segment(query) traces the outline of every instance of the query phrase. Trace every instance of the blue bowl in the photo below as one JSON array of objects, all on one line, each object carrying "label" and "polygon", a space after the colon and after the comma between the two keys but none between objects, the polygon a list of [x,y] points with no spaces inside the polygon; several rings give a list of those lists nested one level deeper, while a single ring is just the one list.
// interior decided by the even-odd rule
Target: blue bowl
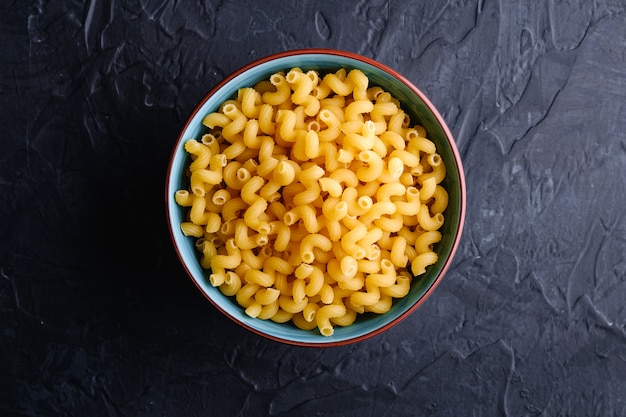
[{"label": "blue bowl", "polygon": [[[450,266],[461,237],[466,209],[466,194],[464,173],[459,153],[451,133],[442,117],[426,96],[402,75],[380,63],[366,57],[342,51],[323,49],[308,49],[283,52],[256,61],[240,69],[222,81],[203,98],[192,113],[179,136],[171,156],[166,181],[166,207],[169,227],[175,248],[184,267],[196,286],[216,308],[240,325],[257,334],[276,341],[295,345],[321,347],[337,346],[360,341],[378,334],[392,327],[416,310],[433,292]],[[207,129],[202,123],[204,116],[216,110],[225,101],[234,97],[240,88],[250,87],[280,71],[286,72],[294,66],[306,71],[334,72],[341,68],[361,70],[370,79],[370,84],[379,86],[399,100],[402,108],[411,118],[412,123],[418,123],[424,126],[447,168],[446,176],[442,183],[449,195],[449,204],[445,212],[445,222],[441,229],[442,239],[435,248],[439,261],[428,268],[426,273],[413,280],[409,294],[403,298],[396,300],[388,313],[361,315],[352,325],[344,327],[336,326],[333,336],[322,336],[317,329],[308,331],[300,329],[290,323],[278,323],[249,317],[232,298],[227,297],[209,283],[209,272],[200,267],[199,254],[194,244],[195,239],[183,235],[179,226],[185,219],[187,209],[177,205],[174,198],[175,192],[188,187],[188,181],[185,172],[190,160],[183,144],[189,139],[200,137]]]}]

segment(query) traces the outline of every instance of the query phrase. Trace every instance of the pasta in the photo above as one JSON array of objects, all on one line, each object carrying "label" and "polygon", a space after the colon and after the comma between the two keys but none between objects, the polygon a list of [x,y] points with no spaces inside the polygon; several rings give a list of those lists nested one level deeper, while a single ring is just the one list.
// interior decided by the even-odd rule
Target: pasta
[{"label": "pasta", "polygon": [[442,240],[441,230],[449,196],[442,183],[446,175],[445,164],[423,126],[413,124],[396,99],[378,86],[370,86],[368,77],[359,70],[342,69],[324,74],[293,68],[286,73],[277,73],[253,86],[240,89],[236,96],[202,119],[207,130],[200,138],[187,140],[183,146],[191,159],[188,167],[189,187],[175,192],[175,202],[188,210],[187,219],[179,225],[184,234],[195,240],[202,267],[209,270],[209,282],[225,295],[234,299],[250,317],[282,323],[289,322],[304,330],[317,329],[324,336],[332,336],[335,326],[350,326],[363,313],[383,314],[392,307],[394,298],[403,298],[410,292],[411,283],[439,259],[434,247]]}]

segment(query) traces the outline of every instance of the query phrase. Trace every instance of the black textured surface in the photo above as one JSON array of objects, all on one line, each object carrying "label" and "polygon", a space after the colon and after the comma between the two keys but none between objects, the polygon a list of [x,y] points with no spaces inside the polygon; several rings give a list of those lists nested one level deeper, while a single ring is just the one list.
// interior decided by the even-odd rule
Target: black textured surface
[{"label": "black textured surface", "polygon": [[[626,14],[623,0],[535,1],[531,0],[303,2],[288,7],[281,2],[115,1],[5,1],[0,8],[1,46],[0,111],[0,416],[201,416],[258,415],[383,416],[400,415],[473,416],[625,416],[626,410]],[[263,340],[221,316],[194,287],[177,260],[165,224],[163,193],[166,165],[177,134],[198,100],[225,75],[255,59],[274,52],[303,47],[327,47],[365,54],[403,73],[430,97],[448,122],[464,158],[468,188],[468,213],[464,237],[451,270],[424,307],[388,332],[359,344],[324,350],[293,347]]]}]

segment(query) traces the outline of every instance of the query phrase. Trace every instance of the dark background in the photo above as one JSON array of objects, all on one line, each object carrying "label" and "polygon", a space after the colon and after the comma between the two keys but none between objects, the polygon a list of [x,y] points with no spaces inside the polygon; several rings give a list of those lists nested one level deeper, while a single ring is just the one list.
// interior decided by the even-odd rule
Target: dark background
[{"label": "dark background", "polygon": [[[301,2],[263,1],[3,1],[0,7],[0,141],[0,416],[420,416],[626,416],[626,7],[622,0],[533,1],[527,0]],[[194,287],[175,255],[165,223],[164,180],[170,153],[187,116],[206,92],[230,72],[269,53],[304,47],[329,47],[363,54],[398,70],[425,92],[440,110],[457,140],[467,174],[468,207],[465,232],[453,266],[431,298],[413,315],[384,334],[354,345],[327,349],[296,348],[259,338],[222,316]]]}]

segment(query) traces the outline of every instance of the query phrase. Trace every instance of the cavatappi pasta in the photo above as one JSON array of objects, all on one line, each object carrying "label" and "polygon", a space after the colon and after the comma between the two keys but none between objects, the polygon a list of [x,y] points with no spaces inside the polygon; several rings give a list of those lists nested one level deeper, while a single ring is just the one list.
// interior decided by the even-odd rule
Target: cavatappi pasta
[{"label": "cavatappi pasta", "polygon": [[216,112],[206,115],[203,122],[208,131],[201,138],[188,140],[184,146],[192,159],[188,168],[189,188],[175,193],[176,203],[188,208],[188,220],[181,224],[182,233],[195,238],[203,267],[210,271],[210,283],[226,295],[234,297],[249,316],[283,323],[290,321],[302,329],[318,329],[323,336],[332,336],[335,326],[349,326],[362,312],[383,313],[391,309],[392,299],[407,296],[412,281],[438,260],[432,246],[440,241],[448,195],[441,184],[447,169],[422,125],[412,125],[396,99],[379,87],[369,85],[369,80],[360,70],[341,70],[324,75],[294,68],[286,73],[278,73],[252,87],[240,89],[236,97],[223,103]]}]

